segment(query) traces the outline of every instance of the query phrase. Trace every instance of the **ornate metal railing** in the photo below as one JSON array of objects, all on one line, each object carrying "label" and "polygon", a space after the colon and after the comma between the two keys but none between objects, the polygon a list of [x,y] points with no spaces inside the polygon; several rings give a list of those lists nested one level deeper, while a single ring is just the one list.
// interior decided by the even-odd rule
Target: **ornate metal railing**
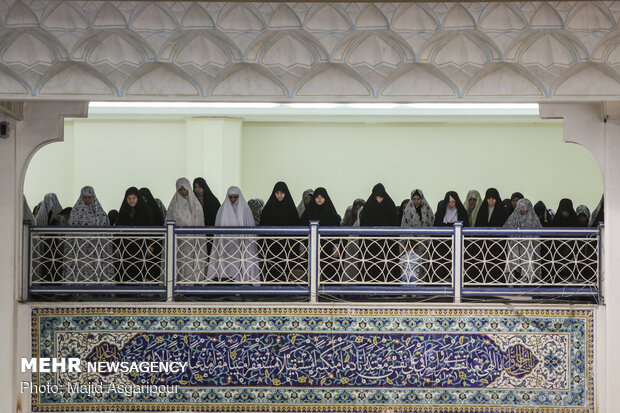
[{"label": "ornate metal railing", "polygon": [[236,227],[228,228],[175,228],[176,254],[176,263],[174,271],[174,294],[263,294],[267,293],[282,294],[307,294],[309,290],[308,271],[308,250],[309,228],[274,228],[262,227],[245,229]]},{"label": "ornate metal railing", "polygon": [[579,295],[591,295],[599,292],[600,244],[600,229],[580,228],[564,229],[560,228],[520,230],[463,228],[463,294],[488,295],[548,295],[561,289],[567,293]]},{"label": "ornate metal railing", "polygon": [[362,295],[427,295],[452,297],[457,302],[467,296],[590,296],[598,299],[600,292],[601,229],[544,229],[464,228],[458,223],[454,227],[432,228],[362,228],[320,227],[313,223],[308,227],[281,228],[271,227],[247,228],[178,228],[170,221],[164,228],[61,228],[24,226],[24,297],[47,295],[115,294],[123,297],[127,294],[171,300],[178,296],[243,294],[306,295],[314,302],[320,296],[358,297]]},{"label": "ornate metal railing", "polygon": [[324,294],[389,294],[452,295],[454,288],[453,257],[455,252],[454,247],[454,230],[450,228],[419,228],[415,229],[395,228],[327,228],[323,227],[318,229],[320,237],[318,292]]},{"label": "ornate metal railing", "polygon": [[76,228],[32,227],[27,233],[29,241],[27,245],[29,290],[31,294],[69,293],[76,294],[109,293],[154,294],[166,292],[166,228]]}]

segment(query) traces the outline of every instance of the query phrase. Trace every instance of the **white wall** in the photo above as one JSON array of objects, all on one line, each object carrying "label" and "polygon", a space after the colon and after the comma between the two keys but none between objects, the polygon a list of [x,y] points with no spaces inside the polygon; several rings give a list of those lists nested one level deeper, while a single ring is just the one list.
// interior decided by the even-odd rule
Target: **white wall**
[{"label": "white wall", "polygon": [[[257,197],[267,199],[276,180],[287,181],[297,203],[304,189],[326,186],[340,213],[357,197],[367,198],[374,184],[381,181],[397,204],[416,187],[423,189],[433,208],[448,190],[455,190],[464,198],[468,189],[477,189],[483,194],[487,187],[496,186],[503,197],[509,197],[512,192],[519,191],[534,202],[541,199],[554,210],[562,197],[570,197],[576,206],[584,202],[593,211],[602,194],[602,177],[593,156],[583,147],[562,142],[562,124],[558,122],[498,124],[493,123],[389,124],[244,123],[240,129],[233,123],[219,127],[187,127],[196,120],[86,120],[66,121],[65,142],[45,146],[33,157],[26,176],[24,191],[31,207],[35,206],[47,192],[56,192],[63,206],[72,206],[78,198],[80,187],[92,184],[105,210],[119,208],[126,188],[130,186],[146,186],[167,205],[173,195],[176,178],[201,169],[199,157],[203,157],[203,174],[221,200],[227,185],[240,184],[246,199]],[[231,174],[239,176],[228,144],[210,153],[209,148],[197,147],[195,134],[201,133],[200,139],[212,139],[217,130],[234,141],[232,146],[239,154],[241,169],[239,183],[215,175],[232,167]],[[225,159],[223,168],[212,168],[219,155]],[[241,134],[240,140],[235,139],[234,134]]]}]

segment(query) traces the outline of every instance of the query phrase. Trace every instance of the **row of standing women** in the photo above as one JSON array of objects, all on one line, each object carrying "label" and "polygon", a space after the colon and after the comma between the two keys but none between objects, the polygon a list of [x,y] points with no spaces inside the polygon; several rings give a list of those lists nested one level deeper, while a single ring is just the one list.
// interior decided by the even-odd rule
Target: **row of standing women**
[{"label": "row of standing women", "polygon": [[[512,194],[512,205],[505,208],[497,189],[488,188],[483,201],[477,191],[470,191],[467,196],[467,208],[462,204],[456,192],[448,191],[434,214],[421,189],[412,190],[411,198],[403,202],[400,212],[382,184],[376,184],[367,200],[357,199],[347,211],[342,221],[324,187],[305,191],[301,203],[296,208],[286,183],[277,182],[265,206],[258,202],[251,208],[238,187],[231,187],[221,205],[202,178],[195,179],[191,187],[188,179],[182,178],[176,182],[176,191],[166,212],[161,202],[155,199],[147,188],[128,188],[115,221],[117,226],[162,226],[165,220],[174,220],[177,226],[254,226],[257,222],[262,226],[295,226],[317,220],[323,226],[353,225],[362,226],[397,226],[412,227],[445,226],[460,221],[467,225],[474,222],[477,227],[535,228],[542,226],[579,226],[578,213],[573,210],[571,200],[562,199],[554,218],[550,216],[546,207],[536,208],[519,193]],[[90,264],[78,269],[64,264],[64,278],[77,281],[105,277],[115,278],[120,282],[154,281],[160,277],[160,261],[163,248],[162,242],[155,239],[134,240],[124,239],[111,244],[103,242],[96,244],[90,241],[71,246],[71,253],[79,255],[78,259],[64,259],[70,263],[85,263],[92,254],[102,254],[118,258],[119,265],[110,265],[113,260],[95,259],[96,265]],[[189,281],[197,281],[230,279],[249,282],[259,282],[258,247],[253,240],[238,237],[234,240],[218,237],[212,239],[187,239],[178,252],[181,258],[179,271]],[[36,225],[44,225],[109,226],[109,218],[98,201],[92,187],[84,187],[77,202],[67,217],[54,194],[46,195],[34,218]],[[395,263],[403,250],[397,243],[386,241],[369,241],[358,249],[366,254],[361,272],[376,278],[381,273],[399,277],[399,269]],[[277,281],[282,275],[285,255],[289,255],[290,246],[286,246],[280,241],[270,241],[265,250],[271,256],[263,257],[270,267],[262,271]],[[340,246],[326,243],[321,249],[326,271],[342,251]],[[591,220],[602,220],[602,200]],[[45,267],[42,272],[49,274],[58,273],[59,268]],[[199,263],[208,260],[209,264],[205,269]],[[49,280],[56,278],[46,274],[42,279]],[[295,252],[303,253],[303,246],[298,246]],[[46,260],[57,266],[60,260]],[[333,265],[333,273],[343,270]],[[59,250],[58,245],[45,251]],[[292,267],[302,267],[300,261]]]},{"label": "row of standing women", "polygon": [[[188,180],[182,178],[177,183],[184,195],[176,192],[167,210],[161,201],[153,196],[148,188],[131,187],[126,192],[119,211],[113,210],[106,215],[96,197],[92,187],[84,186],[74,208],[63,209],[54,193],[46,194],[43,201],[36,205],[33,216],[24,197],[24,218],[33,222],[37,226],[162,226],[167,219],[175,220],[178,226],[216,226],[216,216],[221,205],[203,178],[196,178],[191,188]],[[525,197],[518,191],[503,202],[496,188],[489,188],[483,199],[477,190],[468,191],[464,205],[456,192],[450,191],[438,205],[435,214],[420,189],[413,189],[410,198],[405,200],[397,208],[381,183],[373,189],[373,194],[380,189],[387,201],[380,206],[384,215],[382,219],[372,218],[373,223],[377,225],[412,227],[440,226],[451,223],[456,219],[468,226],[484,227],[493,226],[503,226],[510,215],[514,212],[517,202]],[[297,217],[284,211],[285,207],[276,207],[280,201],[273,195],[279,191],[286,194],[284,199],[290,213],[294,207],[292,196],[283,182],[279,182],[274,189],[266,206],[261,199],[252,199],[247,202],[256,225],[280,226],[293,225],[307,225],[307,217],[320,211],[325,225],[360,226],[370,226],[370,217],[362,222],[360,213],[366,203],[376,197],[371,195],[367,202],[358,197],[347,209],[341,221],[325,188],[309,189],[305,191],[297,208]],[[562,198],[556,213],[546,207],[542,201],[538,201],[532,208],[542,227],[583,226],[595,226],[603,221],[603,199],[592,214],[584,204],[574,208],[571,200]],[[319,196],[325,200],[326,207],[315,205],[310,208],[311,212],[303,216],[307,206],[316,203]],[[377,209],[379,205],[369,205],[370,209]],[[187,198],[192,191],[195,196]],[[445,205],[453,201],[453,206]]]}]

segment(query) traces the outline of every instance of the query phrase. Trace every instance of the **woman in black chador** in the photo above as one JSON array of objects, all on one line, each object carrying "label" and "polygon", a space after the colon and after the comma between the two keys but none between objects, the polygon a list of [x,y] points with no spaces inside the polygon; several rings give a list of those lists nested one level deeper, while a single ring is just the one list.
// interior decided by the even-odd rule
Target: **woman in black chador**
[{"label": "woman in black chador", "polygon": [[[293,274],[293,270],[303,270],[302,265],[298,257],[299,245],[294,245],[288,244],[296,242],[292,239],[267,239],[264,243],[264,277],[266,281],[287,282],[295,281]],[[282,227],[299,225],[299,216],[296,207],[286,183],[280,181],[276,183],[268,200],[264,207],[261,215],[260,226],[275,226]]]},{"label": "woman in black chador", "polygon": [[[362,277],[363,282],[382,282],[393,283],[399,279],[400,269],[398,265],[399,251],[399,244],[393,240],[383,240],[375,236],[371,237],[375,239],[363,239],[361,243],[362,258]],[[361,213],[360,222],[360,227],[370,227],[399,226],[398,217],[396,207],[393,201],[386,191],[383,185],[380,183],[375,185]]]},{"label": "woman in black chador", "polygon": [[[217,198],[211,191],[204,178],[199,177],[194,179],[193,184],[193,191],[202,208],[205,226],[210,227],[215,226],[216,215],[221,205],[220,201]],[[207,255],[210,256],[213,243],[212,236],[207,236]]]},{"label": "woman in black chador", "polygon": [[[551,252],[556,252],[552,258],[554,265],[552,271],[552,275],[559,277],[558,282],[563,283],[568,283],[577,281],[579,277],[577,272],[581,272],[581,265],[577,268],[574,263],[576,262],[576,257],[582,253],[579,249],[579,241],[570,241],[554,240],[555,246]],[[577,215],[570,199],[565,198],[560,200],[556,213],[551,223],[551,227],[579,227]]]},{"label": "woman in black chador", "polygon": [[[503,240],[492,240],[488,241],[478,240],[465,244],[464,257],[464,263],[465,277],[466,281],[489,282],[505,282],[506,242]],[[496,188],[488,188],[476,219],[475,227],[503,227],[509,215]]]},{"label": "woman in black chador", "polygon": [[164,226],[165,217],[163,214],[151,192],[148,188],[144,187],[139,189],[139,195],[140,197],[148,207],[151,214],[152,221],[151,225],[156,226]]},{"label": "woman in black chador", "polygon": [[300,220],[302,226],[308,225],[310,221],[319,221],[320,226],[340,226],[341,219],[334,206],[325,188],[319,187],[314,192],[312,198],[303,213]]},{"label": "woman in black chador", "polygon": [[[337,212],[325,188],[320,187],[315,190],[309,203],[306,207],[300,219],[300,224],[303,226],[308,225],[310,221],[319,221],[319,225],[324,226],[340,226],[341,218]],[[335,281],[334,277],[340,273],[340,247],[338,241],[327,241],[323,240],[320,244],[320,270],[321,276],[324,281]]]},{"label": "woman in black chador", "polygon": [[[435,215],[435,219],[434,226],[453,226],[455,222],[462,222],[463,226],[467,227],[469,222],[467,209],[463,205],[458,195],[455,191],[448,191],[445,196]],[[449,277],[452,267],[452,256],[449,245],[450,241],[445,241],[433,240],[431,250],[432,263],[429,278],[433,282],[437,283],[439,282],[444,284],[453,282]]]},{"label": "woman in black chador", "polygon": [[221,204],[212,192],[206,182],[201,176],[193,180],[193,191],[196,197],[202,206],[204,218],[205,226],[209,227],[215,225],[216,216]]},{"label": "woman in black chador", "polygon": [[534,210],[540,222],[542,227],[548,227],[551,225],[552,217],[543,201],[538,201],[534,206]]},{"label": "woman in black chador", "polygon": [[514,211],[516,207],[517,202],[521,199],[524,199],[524,195],[520,192],[516,192],[511,195],[510,202],[507,207],[507,217],[511,215]]},{"label": "woman in black chador", "polygon": [[[147,281],[152,282],[160,280],[163,266],[163,253],[164,249],[163,240],[160,238],[152,238],[147,240],[148,244],[148,250],[152,256],[151,260],[148,264],[148,277]],[[165,215],[149,189],[145,187],[139,189],[139,193],[140,197],[148,207],[151,214],[152,221],[151,225],[156,226],[163,226],[165,223]]]},{"label": "woman in black chador", "polygon": [[467,210],[463,205],[458,195],[455,191],[450,191],[445,194],[443,202],[438,208],[437,213],[436,211],[434,226],[452,226],[456,222],[462,222],[463,226],[469,226],[469,223]]},{"label": "woman in black chador", "polygon": [[484,200],[479,210],[475,224],[476,227],[502,227],[509,215],[505,209],[498,191],[496,188],[489,188],[486,192]]},{"label": "woman in black chador", "polygon": [[[132,283],[145,281],[149,281],[149,271],[154,263],[154,259],[152,247],[148,239],[140,238],[132,238],[124,236],[117,243],[120,256],[120,263],[118,267],[118,281],[122,283]],[[136,187],[130,187],[126,191],[122,204],[119,210],[116,226],[149,226],[153,225],[153,220],[151,212],[148,206],[143,200]]]},{"label": "woman in black chador", "polygon": [[579,226],[576,212],[575,212],[572,201],[570,199],[564,198],[560,202],[555,215],[550,226],[555,227],[575,227]]}]

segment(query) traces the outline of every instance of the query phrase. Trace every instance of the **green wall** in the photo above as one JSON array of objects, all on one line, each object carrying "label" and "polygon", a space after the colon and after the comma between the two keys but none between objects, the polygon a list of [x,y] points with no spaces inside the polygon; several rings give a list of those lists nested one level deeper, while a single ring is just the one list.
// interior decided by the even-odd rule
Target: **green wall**
[{"label": "green wall", "polygon": [[306,187],[326,186],[340,213],[357,197],[367,199],[375,182],[382,182],[397,205],[415,188],[422,188],[433,209],[448,190],[456,190],[464,199],[469,189],[477,189],[483,195],[487,187],[496,187],[505,199],[518,190],[533,202],[542,200],[551,208],[556,209],[560,199],[566,197],[571,198],[576,206],[584,203],[593,211],[602,195],[602,177],[597,163],[588,150],[580,146],[563,142],[561,123],[501,124],[354,124],[342,125],[322,124],[269,124],[253,123],[243,125],[243,182],[251,196],[266,195],[275,180],[286,179],[297,198]]},{"label": "green wall", "polygon": [[[504,198],[518,190],[534,202],[541,199],[554,210],[562,197],[570,197],[576,205],[584,203],[592,210],[599,201],[602,191],[602,180],[599,167],[591,154],[583,147],[563,142],[561,122],[511,123],[402,123],[380,124],[342,123],[278,123],[246,122],[238,129],[239,120],[223,121],[231,127],[221,127],[222,119],[200,119],[209,127],[195,127],[196,120],[85,120],[67,121],[64,142],[48,145],[35,154],[27,172],[24,191],[31,207],[37,204],[46,192],[57,192],[63,206],[73,206],[83,185],[93,185],[105,210],[119,208],[126,188],[130,186],[147,186],[167,205],[172,197],[176,179],[202,170],[219,198],[223,197],[227,185],[240,184],[246,198],[260,197],[266,201],[275,182],[282,179],[288,183],[297,204],[304,189],[325,186],[341,214],[355,197],[367,198],[374,184],[381,181],[397,204],[415,188],[422,188],[433,208],[448,190],[455,190],[464,198],[469,189],[476,189],[483,193],[490,186],[496,186]],[[212,143],[215,133],[226,133],[225,139],[239,139],[241,148],[238,157],[220,148],[210,153],[208,145],[195,150],[197,139]],[[236,176],[239,162],[241,166],[240,182],[229,182],[221,176],[209,176],[231,168],[231,174]],[[219,156],[226,160],[221,168],[209,167]]]}]

